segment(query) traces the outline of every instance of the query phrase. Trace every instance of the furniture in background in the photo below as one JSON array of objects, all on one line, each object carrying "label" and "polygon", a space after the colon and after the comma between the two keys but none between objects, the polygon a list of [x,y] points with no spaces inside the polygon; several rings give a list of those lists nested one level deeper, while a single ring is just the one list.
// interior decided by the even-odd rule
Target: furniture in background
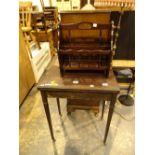
[{"label": "furniture in background", "polygon": [[38,5],[32,5],[32,11],[39,11]]},{"label": "furniture in background", "polygon": [[20,1],[19,4],[19,12],[21,27],[22,31],[24,35],[24,37],[29,49],[29,53],[31,56],[30,48],[31,44],[36,43],[39,49],[40,47],[40,46],[38,42],[37,42],[35,38],[32,34],[31,31],[32,31],[31,20],[32,4],[32,2],[30,1]]},{"label": "furniture in background", "polygon": [[[53,29],[51,27],[52,23],[53,22],[49,20],[51,19],[46,20],[46,19],[43,12],[33,12],[32,15],[32,20],[33,34],[35,35],[38,42],[48,42],[49,44],[50,49],[52,57],[54,54],[55,56],[55,51],[53,41],[53,37],[52,33]],[[49,23],[46,22],[50,21],[49,22]],[[50,14],[49,12],[48,14]]]},{"label": "furniture in background", "polygon": [[71,112],[74,112],[76,110],[89,110],[93,111],[96,116],[99,112],[99,108],[100,100],[94,100],[82,99],[84,100],[80,99],[67,99],[67,114],[71,114]]},{"label": "furniture in background", "polygon": [[45,18],[46,18],[52,21],[52,26],[55,25],[56,27],[59,23],[58,12],[58,8],[54,6],[46,6],[45,7],[44,2],[45,1],[41,0],[40,1],[42,7],[43,13],[48,12],[50,12],[50,14],[45,14]]},{"label": "furniture in background", "polygon": [[32,68],[28,53],[28,49],[26,45],[22,30],[21,31],[21,26],[19,23],[19,102],[20,106],[21,104],[28,93],[34,84],[35,82],[34,74]]},{"label": "furniture in background", "polygon": [[[48,42],[42,43],[41,44],[37,37],[37,35],[38,29],[36,29],[35,33],[33,33],[32,28],[34,25],[32,6],[32,2],[27,1],[23,2],[20,2],[20,8],[19,6],[20,12],[20,17],[21,29],[25,37],[26,48],[27,50],[28,55],[35,79],[35,82],[36,84],[45,70],[51,59],[51,53],[49,52],[54,51],[54,50],[53,45],[49,46]],[[44,24],[42,24],[45,28],[45,23],[41,22]],[[32,40],[33,41],[29,41],[29,38],[30,37],[32,37],[30,40]],[[52,48],[53,48],[53,50],[50,50],[50,47]],[[32,36],[32,33],[36,35],[34,35]],[[50,36],[52,37],[52,33]],[[51,41],[52,43],[52,38]]]},{"label": "furniture in background", "polygon": [[58,7],[50,6],[46,6],[44,5],[44,1],[42,0],[40,0],[41,2],[42,7],[45,19],[45,20],[50,21],[52,21],[52,23],[50,26],[49,23],[47,23],[48,27],[51,27],[52,29],[53,41],[55,49],[57,49],[58,45],[57,42],[58,44],[58,27],[60,22],[59,17],[58,11]]},{"label": "furniture in background", "polygon": [[[33,20],[33,28],[35,29],[35,33],[37,37],[38,41],[49,41],[50,46],[52,54],[53,56],[57,50],[57,46],[58,38],[57,40],[58,36],[57,31],[59,23],[58,10],[58,8],[57,7],[47,6],[44,5],[44,1],[42,0],[40,0],[40,1],[42,8],[43,12],[35,12],[32,14]],[[40,31],[36,30],[39,29]]]},{"label": "furniture in background", "polygon": [[[104,143],[105,145],[106,141],[111,121],[117,96],[119,92],[119,87],[112,70],[111,70],[109,74],[109,78],[106,78],[101,75],[103,74],[92,73],[94,74],[88,73],[83,74],[79,73],[73,74],[69,73],[64,75],[65,76],[61,76],[60,71],[58,66],[50,66],[41,79],[38,84],[38,88],[40,91],[42,98],[42,100],[46,115],[48,123],[51,136],[51,138],[55,141],[52,124],[51,116],[49,108],[48,99],[48,97],[53,97],[57,99],[58,110],[60,115],[61,115],[60,105],[59,98],[76,99],[80,99],[97,100],[110,101],[108,116],[106,126],[104,138]],[[103,105],[102,110],[102,118],[103,116],[105,102],[102,102]]]}]

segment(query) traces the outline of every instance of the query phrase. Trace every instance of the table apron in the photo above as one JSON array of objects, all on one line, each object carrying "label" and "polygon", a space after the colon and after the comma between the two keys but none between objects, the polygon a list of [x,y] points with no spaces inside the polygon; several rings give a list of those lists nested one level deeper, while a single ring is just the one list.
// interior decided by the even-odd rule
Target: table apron
[{"label": "table apron", "polygon": [[50,97],[64,98],[79,99],[101,99],[109,101],[116,95],[117,97],[117,93],[111,93],[113,92],[108,93],[108,92],[103,93],[85,92],[80,92],[82,93],[78,92],[63,92],[65,91],[61,92],[56,92],[46,91],[46,92],[49,98]]}]

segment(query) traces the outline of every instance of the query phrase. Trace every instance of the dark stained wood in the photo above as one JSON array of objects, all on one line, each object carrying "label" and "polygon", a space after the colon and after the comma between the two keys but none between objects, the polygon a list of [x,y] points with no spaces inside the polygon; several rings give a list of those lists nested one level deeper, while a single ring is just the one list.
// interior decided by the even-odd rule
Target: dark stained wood
[{"label": "dark stained wood", "polygon": [[105,100],[101,101],[103,102],[102,105],[102,110],[101,119],[103,119],[103,117],[105,106]]},{"label": "dark stained wood", "polygon": [[60,105],[60,101],[59,98],[56,98],[57,102],[58,109],[60,117],[61,115],[62,117]]},{"label": "dark stained wood", "polygon": [[99,10],[66,10],[60,11],[60,14],[66,14],[64,15],[74,14],[78,14],[76,13],[81,14],[91,14],[89,13],[94,14],[95,17],[95,14],[100,14],[100,15],[104,13],[104,14],[107,13],[108,14],[112,12],[109,10],[97,9]]},{"label": "dark stained wood", "polygon": [[[50,66],[48,70],[46,71],[44,75],[40,80],[38,84],[38,89],[45,90],[47,91],[50,90],[50,92],[58,93],[62,93],[65,88],[66,94],[68,91],[72,91],[72,93],[80,92],[90,93],[96,93],[96,91],[102,93],[109,93],[107,92],[112,91],[115,93],[119,92],[119,87],[112,70],[110,70],[109,77],[108,79],[101,75],[102,74],[94,73],[86,73],[80,74],[82,73],[76,73],[72,74],[70,73],[66,73],[62,78],[59,68],[59,66]],[[79,81],[79,84],[73,84],[73,80],[74,81],[77,80]],[[108,86],[102,86],[102,83],[108,83]],[[96,87],[91,88],[89,85],[90,85],[92,84]],[[98,96],[100,96],[99,93]],[[83,94],[78,94],[81,95]],[[51,89],[52,87],[52,91]]]},{"label": "dark stained wood", "polygon": [[45,73],[38,84],[38,88],[41,92],[45,110],[46,111],[47,119],[49,125],[52,138],[53,139],[54,139],[53,134],[52,125],[50,121],[50,116],[47,100],[47,96],[59,98],[80,99],[94,99],[111,101],[110,104],[110,109],[108,114],[108,118],[106,128],[104,139],[104,143],[106,142],[111,120],[113,114],[113,110],[117,95],[119,92],[119,86],[112,71],[113,70],[110,70],[109,77],[108,79],[104,77],[100,74],[94,73],[84,73],[86,74],[76,73],[74,74],[68,73],[63,76],[61,76],[60,71],[58,66],[51,66]]},{"label": "dark stained wood", "polygon": [[75,111],[76,110],[89,110],[93,111],[96,116],[99,112],[99,104],[100,100],[95,100],[79,99],[67,99],[67,113],[70,113]]},{"label": "dark stained wood", "polygon": [[[88,11],[84,10],[77,11],[71,10],[73,11],[62,11],[60,12],[61,24],[75,23],[84,22],[99,23],[104,24],[108,24],[112,23],[110,21],[110,12],[101,11],[95,10],[96,11],[90,10],[86,10]],[[74,35],[78,35],[80,36],[84,35],[83,31],[78,30],[73,32],[72,33],[73,37]],[[98,32],[92,31],[94,32],[90,32],[89,30],[89,34],[91,34],[93,36],[98,36]],[[101,35],[105,35],[106,37],[107,33],[105,32]],[[86,30],[85,32],[87,32]]]},{"label": "dark stained wood", "polygon": [[111,63],[114,51],[114,41],[115,37],[113,37],[113,29],[115,29],[114,24],[113,22],[110,22],[110,12],[106,11],[98,10],[79,10],[81,11],[75,10],[77,11],[61,11],[60,14],[61,22],[59,32],[59,46],[58,55],[61,73],[63,76],[67,71],[71,72],[72,71],[73,73],[78,71],[85,72],[89,71],[90,72],[98,72],[105,76],[106,77],[108,77],[110,68],[111,68]]},{"label": "dark stained wood", "polygon": [[112,95],[114,96],[111,98],[109,110],[108,115],[106,127],[104,139],[104,141],[103,141],[105,145],[107,137],[110,125],[113,113],[116,100],[116,95]]},{"label": "dark stained wood", "polygon": [[48,103],[47,96],[46,92],[42,91],[41,90],[41,94],[44,107],[46,115],[48,122],[50,133],[53,141],[55,141],[54,135],[53,132],[53,128],[51,118],[49,107]]},{"label": "dark stained wood", "polygon": [[[86,70],[93,71],[101,71],[101,73],[106,77],[110,76],[109,75],[109,71],[111,64],[112,57],[111,38],[111,32],[113,28],[114,27],[110,24],[105,24],[89,22],[81,22],[77,23],[60,24],[59,31],[59,35],[60,39],[58,54],[61,73],[62,75],[67,71],[88,71]],[[75,33],[76,30],[81,31],[83,32],[82,35],[78,33]],[[108,33],[105,37],[104,30]],[[91,32],[92,33],[95,32],[92,36]]]}]

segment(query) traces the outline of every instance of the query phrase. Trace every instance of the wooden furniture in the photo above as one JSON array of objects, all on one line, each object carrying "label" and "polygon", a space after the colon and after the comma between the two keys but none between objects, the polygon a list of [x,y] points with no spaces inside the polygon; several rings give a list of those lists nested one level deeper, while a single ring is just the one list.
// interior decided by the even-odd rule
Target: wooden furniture
[{"label": "wooden furniture", "polygon": [[38,5],[33,5],[32,7],[32,11],[39,11],[39,9]]},{"label": "wooden furniture", "polygon": [[86,22],[92,22],[106,24],[110,24],[110,11],[96,10],[91,10],[87,11],[81,10],[77,11],[79,10],[73,10],[71,11],[60,11],[60,15],[61,21],[62,24],[73,23],[84,22],[88,21]]},{"label": "wooden furniture", "polygon": [[[78,52],[74,52],[78,50],[81,50],[80,56],[81,52],[83,55],[82,49],[84,48],[85,52],[91,51],[92,52],[89,52],[90,57],[92,53],[95,53],[96,43],[99,49],[103,50],[105,48],[101,48],[102,44],[106,48],[111,51],[111,57],[112,59],[114,52],[115,54],[116,47],[116,43],[118,35],[116,35],[116,30],[119,28],[115,26],[110,26],[113,25],[110,21],[110,15],[111,13],[107,11],[98,10],[88,11],[81,10],[79,11],[61,11],[60,14],[61,22],[59,35],[60,39],[60,46],[59,51],[63,51],[63,47],[66,51],[67,49],[71,50],[74,55],[78,55]],[[85,67],[81,68],[83,70],[92,70],[90,71],[97,70],[103,73],[103,68],[98,67],[98,63],[94,63],[93,61],[99,60],[100,55],[93,59],[95,60],[91,60],[94,58],[88,58],[88,60],[85,56],[86,59],[84,63]],[[64,70],[75,70],[74,68],[70,69],[72,68],[68,65],[67,68],[64,63],[65,60],[66,59],[62,60],[60,56],[59,59],[61,70],[62,74]],[[89,44],[89,48],[88,46],[84,47],[79,47],[82,45],[78,45],[81,38],[82,38],[81,43],[84,39],[84,45]],[[93,65],[89,68],[87,63],[86,66],[85,64],[86,61],[88,62],[88,61]],[[79,64],[77,63],[79,65],[76,65],[76,69],[80,71]],[[77,56],[75,56],[77,62],[82,59],[80,58],[77,60]],[[107,61],[107,65],[112,63],[110,59],[108,63]],[[69,44],[71,45],[72,42],[72,46],[68,47]],[[65,46],[65,43],[67,47],[64,48],[63,46]],[[105,74],[108,78],[108,74],[105,73]],[[70,41],[71,42],[67,44],[67,40],[68,42]],[[91,44],[87,43],[91,41]],[[77,41],[75,45],[75,43],[76,39]],[[58,55],[60,55],[59,53],[58,51]],[[108,57],[106,60],[108,61]],[[104,61],[100,60],[104,63]],[[62,33],[61,31],[62,28]],[[108,45],[107,47],[105,46]],[[74,45],[74,50],[73,48]]]},{"label": "wooden furniture", "polygon": [[[86,63],[84,67],[85,67],[83,71],[84,73],[85,71],[90,72],[99,72],[103,73],[103,71],[98,69],[98,67],[94,68],[94,70],[92,70],[92,66],[94,65],[94,59],[92,62],[93,52],[95,56],[95,54],[93,50],[91,49],[95,49],[95,48],[94,44],[88,44],[88,42],[93,40],[93,38],[96,38],[96,43],[100,43],[98,38],[100,38],[100,34],[102,37],[101,41],[104,38],[109,38],[110,41],[111,36],[108,36],[109,34],[111,35],[112,33],[108,33],[111,30],[107,29],[102,30],[102,35],[100,32],[100,28],[98,27],[94,28],[94,30],[88,29],[90,30],[86,30],[86,28],[88,28],[92,27],[91,24],[93,22],[95,27],[97,25],[94,23],[99,23],[104,25],[111,25],[110,18],[110,12],[106,11],[97,10],[93,11],[94,10],[88,11],[81,10],[79,11],[62,11],[60,12],[61,22],[62,25],[66,25],[69,23],[86,23],[85,30],[78,28],[78,26],[76,30],[74,29],[70,32],[71,38],[71,42],[74,42],[73,38],[83,37],[89,37],[86,39],[90,38],[87,43],[89,46],[91,52],[89,52],[90,57],[87,60],[87,56],[85,54],[84,56],[87,63],[89,61],[89,65],[91,63],[90,67],[89,68],[91,70],[88,70],[88,64]],[[67,109],[69,113],[80,107],[80,109],[88,109],[93,110],[96,114],[99,110],[99,103],[98,106],[94,104],[94,102],[93,101],[90,107],[90,104],[88,102],[84,101],[82,102],[85,102],[85,105],[83,106],[78,102],[72,100],[72,102],[67,103]],[[109,48],[113,43],[113,48],[116,43],[115,36],[116,32],[117,31],[113,32],[113,36],[114,38],[111,40],[115,40],[109,44]],[[78,53],[74,51],[76,49],[73,49],[72,53],[74,54],[77,60],[81,63],[80,59],[77,58],[78,54]],[[69,32],[68,35],[65,31],[63,35],[66,37],[64,40],[69,39]],[[77,72],[78,71],[82,72],[82,71],[76,69],[73,73]],[[82,54],[84,54],[82,50],[79,55]],[[95,58],[97,61],[99,57],[97,56]],[[85,43],[88,40],[84,40],[84,38],[83,39]],[[115,49],[113,49],[112,53],[114,53]],[[78,45],[79,47],[79,42],[75,44]],[[88,23],[91,25],[86,25]],[[103,45],[104,47],[105,43],[105,41]],[[101,46],[102,42],[101,44],[97,44]],[[113,28],[116,30],[115,27]],[[69,30],[70,29],[66,30],[69,31]],[[74,60],[73,60],[74,62],[76,61]],[[86,48],[85,51],[86,53]],[[80,52],[80,48],[79,49]],[[76,102],[76,106],[75,104]]]},{"label": "wooden furniture", "polygon": [[[60,24],[59,32],[60,36],[59,35],[60,40],[58,53],[60,68],[62,75],[67,71],[91,71],[98,72],[96,71],[102,72],[105,77],[108,77],[110,68],[111,66],[113,47],[113,42],[114,27],[113,23],[111,24],[104,24],[92,22],[80,22],[78,23]],[[78,31],[82,31],[83,35],[79,35]]]},{"label": "wooden furniture", "polygon": [[[48,97],[53,97],[57,98],[57,103],[60,116],[61,114],[59,98],[78,99],[88,99],[92,100],[94,99],[101,100],[106,101],[104,100],[110,101],[110,103],[107,121],[104,138],[104,143],[106,143],[106,141],[113,113],[117,95],[119,92],[119,87],[117,83],[113,74],[112,70],[110,71],[108,79],[103,77],[101,74],[90,73],[82,74],[78,73],[72,74],[66,74],[62,77],[58,66],[50,66],[38,84],[38,89],[40,90],[44,107],[49,127],[51,136],[52,139],[55,140],[53,132],[52,122],[48,103]],[[104,102],[103,101],[102,118],[103,116],[104,106]]]},{"label": "wooden furniture", "polygon": [[19,4],[19,10],[21,13],[21,19],[20,17],[21,21],[20,19],[21,27],[22,31],[25,32],[30,32],[32,30],[31,23],[31,16],[32,6],[32,2],[31,1],[23,2],[25,1],[20,1]]},{"label": "wooden furniture", "polygon": [[99,112],[99,106],[100,100],[94,100],[82,99],[84,100],[78,99],[67,99],[67,113],[70,114],[76,110],[89,110],[93,111],[96,116]]},{"label": "wooden furniture", "polygon": [[[58,9],[57,7],[47,6],[44,5],[44,1],[42,0],[40,0],[43,12],[35,12],[32,14],[33,20],[33,27],[35,30],[35,35],[37,36],[37,40],[42,42],[43,41],[49,41],[50,46],[51,50],[51,54],[54,55],[56,55],[55,54],[57,47],[58,38],[57,34],[57,30],[59,23],[58,13]],[[36,30],[39,29],[40,31]]]},{"label": "wooden furniture", "polygon": [[53,43],[56,50],[58,46],[57,42],[58,44],[58,31],[57,31],[60,20],[59,19],[58,11],[58,7],[50,6],[46,6],[44,5],[44,1],[42,0],[40,0],[41,4],[45,19],[52,21],[52,25],[51,25],[52,27],[52,29]]},{"label": "wooden furniture", "polygon": [[28,54],[27,50],[28,50],[26,45],[25,42],[23,34],[21,29],[21,25],[19,25],[19,102],[20,106],[21,104],[28,93],[34,84],[35,82],[34,75],[31,64]]},{"label": "wooden furniture", "polygon": [[[134,60],[135,56],[135,12],[133,11],[127,11],[125,10],[122,16],[122,18],[120,24],[119,36],[117,41],[116,44],[117,46],[115,54],[113,58],[113,59],[120,60]],[[63,24],[81,22],[87,21],[90,22],[94,22],[99,23],[110,24],[111,21],[114,21],[115,26],[118,25],[119,20],[120,16],[120,6],[118,10],[117,8],[117,11],[109,9],[96,10],[92,11],[82,11],[84,10],[76,11],[62,11],[60,12],[61,22]]]},{"label": "wooden furniture", "polygon": [[32,6],[32,2],[30,1],[20,1],[19,4],[19,12],[21,28],[23,32],[26,43],[29,49],[29,53],[31,57],[30,47],[32,43],[33,45],[33,43],[37,44],[38,48],[40,48],[38,41],[37,43],[35,37],[32,35],[31,30],[32,32],[31,22],[31,18]]},{"label": "wooden furniture", "polygon": [[53,37],[52,33],[53,29],[52,24],[53,26],[52,21],[52,19],[51,21],[49,17],[48,20],[46,17],[47,14],[50,16],[51,13],[49,12],[44,14],[43,12],[33,12],[32,15],[32,26],[34,31],[33,32],[34,36],[35,35],[38,42],[48,42],[49,44],[50,49],[51,51],[51,55],[55,55],[55,51],[53,41]]},{"label": "wooden furniture", "polygon": [[[51,26],[52,30],[53,42],[55,48],[57,49],[58,45],[58,27],[60,22],[58,12],[58,8],[56,7],[50,6],[46,6],[42,5],[44,14],[46,20],[51,21],[52,21],[52,25]],[[49,28],[49,25],[48,26]]]},{"label": "wooden furniture", "polygon": [[42,9],[44,13],[48,12],[52,12],[50,14],[46,14],[44,15],[48,17],[46,18],[51,18],[49,19],[53,21],[54,22],[56,23],[54,24],[58,24],[59,20],[58,15],[58,8],[54,6],[45,6],[44,4],[44,0],[40,0],[40,1],[42,8]]}]

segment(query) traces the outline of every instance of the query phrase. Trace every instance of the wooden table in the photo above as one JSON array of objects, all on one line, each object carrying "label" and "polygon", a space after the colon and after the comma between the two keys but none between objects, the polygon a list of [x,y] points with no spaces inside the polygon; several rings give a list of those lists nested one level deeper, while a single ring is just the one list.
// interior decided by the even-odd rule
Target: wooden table
[{"label": "wooden table", "polygon": [[110,103],[107,121],[104,138],[104,143],[105,145],[113,113],[117,95],[119,92],[119,86],[112,71],[110,71],[110,74],[108,79],[104,78],[105,77],[101,74],[93,73],[66,73],[63,77],[60,75],[60,71],[58,66],[51,66],[45,73],[38,84],[38,89],[40,90],[44,107],[48,123],[51,136],[54,142],[55,141],[52,124],[50,112],[47,98],[50,97],[48,96],[57,98],[57,103],[59,114],[61,116],[61,112],[59,98],[80,99],[98,99],[103,100],[102,116],[103,118],[103,113],[104,109],[105,101],[110,101]]}]

